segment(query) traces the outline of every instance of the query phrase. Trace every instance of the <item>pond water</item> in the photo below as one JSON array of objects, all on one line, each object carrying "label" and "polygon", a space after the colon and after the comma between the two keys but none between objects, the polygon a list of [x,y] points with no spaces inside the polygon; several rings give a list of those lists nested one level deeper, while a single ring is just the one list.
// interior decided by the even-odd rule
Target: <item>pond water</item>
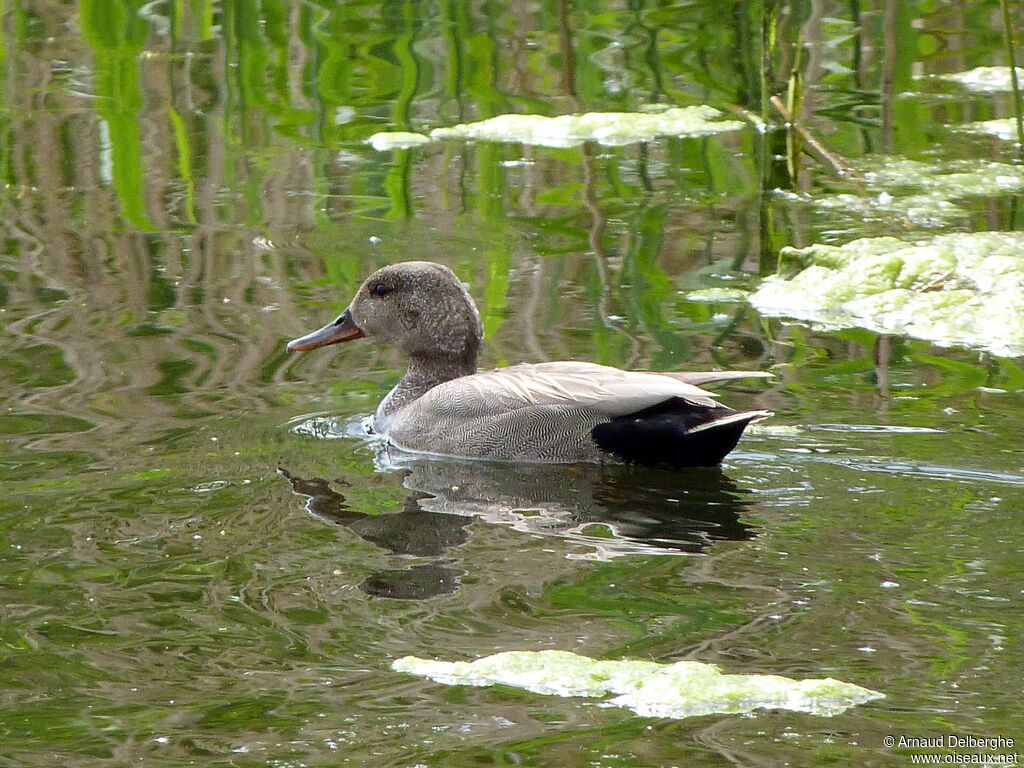
[{"label": "pond water", "polygon": [[[901,201],[921,186],[872,187],[836,173],[820,153],[787,170],[786,132],[754,128],[750,114],[781,123],[766,96],[782,92],[794,62],[802,73],[800,114],[809,132],[841,166],[886,168],[908,159],[950,171],[1017,160],[1012,139],[957,130],[968,123],[1013,117],[1012,95],[934,76],[1006,64],[998,2],[557,2],[249,2],[88,0],[73,4],[16,0],[1,4],[0,169],[0,382],[0,702],[0,766],[544,766],[909,765],[911,748],[886,747],[885,737],[1023,737],[1024,370],[1019,359],[854,328],[831,330],[758,314],[739,295],[774,270],[779,249],[887,234],[913,241],[951,232],[1024,230],[1020,190],[977,184],[935,208]],[[643,370],[770,369],[776,377],[718,386],[730,406],[774,411],[717,470],[507,466],[396,456],[362,436],[361,423],[404,370],[396,350],[364,343],[290,356],[284,342],[330,320],[374,267],[411,257],[448,263],[480,304],[487,340],[484,366],[574,358]],[[844,679],[886,695],[833,717],[779,711],[655,720],[590,699],[538,695],[513,688],[448,687],[390,669],[406,654],[452,661],[550,648],[608,659],[713,662],[727,672]],[[378,151],[365,141],[383,130],[421,133],[509,113],[636,112],[652,104],[714,107],[743,127],[712,135],[564,147],[455,138]],[[963,748],[961,753],[1009,754],[1018,750]]]}]

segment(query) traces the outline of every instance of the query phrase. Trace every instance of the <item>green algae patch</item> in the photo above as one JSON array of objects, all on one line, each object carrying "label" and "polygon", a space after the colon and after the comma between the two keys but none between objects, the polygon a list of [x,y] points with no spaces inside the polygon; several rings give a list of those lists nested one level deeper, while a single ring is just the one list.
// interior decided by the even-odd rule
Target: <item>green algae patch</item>
[{"label": "green algae patch", "polygon": [[409,148],[421,145],[430,142],[430,138],[426,135],[410,132],[397,131],[393,132],[379,132],[372,135],[365,142],[378,151],[384,151]]},{"label": "green algae patch", "polygon": [[961,132],[989,135],[1000,139],[1013,141],[1017,140],[1017,127],[1015,118],[1002,118],[963,124],[956,129]]},{"label": "green algae patch", "polygon": [[[1012,90],[1011,69],[1006,66],[982,66],[973,69],[961,72],[937,75],[939,79],[955,82],[970,90],[980,92],[1006,92]],[[1024,68],[1016,67],[1019,82],[1024,83]]]},{"label": "green algae patch", "polygon": [[861,175],[866,194],[841,193],[811,198],[810,203],[820,209],[858,218],[891,220],[895,216],[905,218],[909,224],[925,227],[937,227],[967,216],[968,212],[954,201],[972,198],[1004,196],[1024,192],[1024,167],[1002,163],[977,160],[927,163],[896,157],[883,157],[869,162],[856,169]]},{"label": "green algae patch", "polygon": [[701,289],[690,291],[685,294],[685,298],[690,301],[714,303],[715,302],[741,302],[746,301],[748,295],[746,291],[740,289],[717,287],[710,287],[712,288]]},{"label": "green algae patch", "polygon": [[775,675],[724,674],[716,665],[690,661],[667,664],[631,660],[601,661],[564,651],[549,650],[537,652],[516,651],[500,653],[470,662],[432,661],[409,656],[396,660],[391,666],[397,671],[422,676],[447,685],[489,686],[499,684],[520,688],[539,694],[569,697],[599,697],[615,694],[607,703],[628,708],[640,716],[682,718],[717,713],[749,713],[757,709],[784,709],[826,716],[836,715],[855,705],[883,697],[881,693],[830,678],[797,680]]},{"label": "green algae patch", "polygon": [[433,140],[462,139],[525,144],[558,148],[572,147],[591,140],[609,147],[647,141],[666,136],[702,136],[745,128],[745,124],[738,121],[721,120],[722,112],[709,106],[702,105],[667,109],[659,111],[588,113],[550,117],[538,115],[506,114],[476,122],[434,129],[427,135],[403,131],[375,133],[365,141],[379,152],[423,145]]},{"label": "green algae patch", "polygon": [[668,109],[661,112],[599,112],[548,117],[539,115],[507,114],[476,122],[434,129],[429,136],[434,139],[464,139],[526,144],[553,147],[572,147],[591,140],[610,147],[651,140],[663,136],[700,136],[742,129],[745,123],[729,120],[720,120],[722,112],[709,106],[702,105]]},{"label": "green algae patch", "polygon": [[805,248],[782,248],[777,275],[767,278],[749,300],[762,314],[808,321],[824,329],[859,327],[882,333],[912,336],[947,346],[981,347],[1001,356],[1024,356],[1024,232],[994,232],[949,234],[911,243],[890,237],[864,238],[840,246],[816,245]]}]

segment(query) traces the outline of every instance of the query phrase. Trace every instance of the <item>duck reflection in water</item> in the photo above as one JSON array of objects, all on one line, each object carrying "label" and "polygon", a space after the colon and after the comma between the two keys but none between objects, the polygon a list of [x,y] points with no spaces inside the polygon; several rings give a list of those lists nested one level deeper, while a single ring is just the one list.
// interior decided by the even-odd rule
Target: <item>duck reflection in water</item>
[{"label": "duck reflection in water", "polygon": [[[347,504],[344,496],[330,487],[327,480],[319,478],[305,479],[294,476],[283,467],[277,471],[291,483],[293,492],[307,498],[306,510],[319,519],[344,526],[364,539],[395,554],[423,558],[440,558],[451,548],[462,544],[469,538],[465,529],[473,517],[440,514],[422,509],[418,504],[421,494],[413,493],[408,496],[402,511],[392,514],[372,515],[355,511]],[[424,599],[455,591],[458,587],[458,578],[466,572],[450,566],[456,561],[440,559],[436,562],[417,565],[411,568],[380,571],[367,578],[359,587],[370,595],[408,599]]]},{"label": "duck reflection in water", "polygon": [[316,517],[347,527],[361,537],[396,554],[438,560],[410,568],[377,572],[360,585],[363,590],[372,595],[409,599],[422,599],[456,591],[464,571],[457,568],[458,560],[444,557],[468,539],[467,525],[476,518],[530,533],[561,537],[578,545],[568,557],[600,560],[631,554],[698,554],[717,540],[746,540],[754,537],[758,531],[739,517],[754,501],[717,467],[693,468],[682,471],[620,466],[522,464],[425,458],[383,446],[377,456],[377,469],[406,472],[402,484],[411,491],[401,512],[371,516],[351,509],[340,492],[321,479],[303,480],[282,469],[294,492],[307,498],[306,509]]}]

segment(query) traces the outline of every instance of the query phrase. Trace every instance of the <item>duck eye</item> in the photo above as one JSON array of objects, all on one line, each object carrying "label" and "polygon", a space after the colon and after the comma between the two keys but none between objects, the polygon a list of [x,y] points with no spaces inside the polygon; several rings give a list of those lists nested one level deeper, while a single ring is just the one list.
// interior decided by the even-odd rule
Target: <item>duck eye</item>
[{"label": "duck eye", "polygon": [[374,295],[379,296],[384,296],[394,291],[394,289],[382,283],[377,283],[372,287],[371,291]]}]

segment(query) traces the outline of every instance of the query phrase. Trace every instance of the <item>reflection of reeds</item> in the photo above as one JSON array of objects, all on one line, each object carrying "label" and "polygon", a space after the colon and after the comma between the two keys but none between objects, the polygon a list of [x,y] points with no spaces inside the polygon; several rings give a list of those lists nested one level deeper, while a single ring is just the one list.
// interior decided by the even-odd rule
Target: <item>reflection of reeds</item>
[{"label": "reflection of reeds", "polygon": [[[792,186],[797,188],[800,172],[800,158],[802,151],[802,134],[798,129],[803,107],[803,79],[801,71],[802,54],[804,46],[802,35],[798,35],[793,47],[793,64],[787,82],[785,109],[779,109],[787,121],[788,125],[786,140],[786,149],[787,166]],[[773,103],[778,108],[778,102],[773,99]]]},{"label": "reflection of reeds", "polygon": [[762,116],[767,117],[769,110],[768,100],[774,89],[774,63],[776,54],[778,13],[776,0],[761,0],[761,27],[762,37],[761,42],[759,104],[759,109]]},{"label": "reflection of reeds", "polygon": [[[749,194],[760,193],[765,251],[804,236],[800,224],[784,235],[772,230],[771,189],[785,185],[773,143],[782,134],[735,134],[715,140],[670,139],[645,145],[579,152],[477,144],[434,146],[384,155],[360,148],[358,142],[381,127],[446,123],[503,113],[634,107],[645,99],[720,102],[739,92],[763,115],[777,72],[801,67],[791,51],[803,4],[765,0],[724,15],[714,3],[681,4],[671,9],[636,3],[622,13],[564,2],[547,5],[444,3],[440,16],[412,2],[380,15],[361,4],[337,4],[321,16],[293,3],[182,3],[169,36],[131,15],[113,32],[99,2],[45,5],[23,36],[4,36],[0,160],[5,176],[0,224],[5,228],[11,311],[2,318],[18,337],[18,349],[41,342],[58,347],[79,378],[62,389],[33,393],[37,400],[121,427],[224,410],[228,403],[269,399],[275,383],[299,377],[320,391],[334,374],[370,380],[399,365],[397,354],[355,344],[341,355],[283,356],[280,342],[325,319],[374,265],[397,258],[433,258],[453,264],[474,284],[501,359],[588,357],[641,366],[685,357],[694,367],[711,358],[705,341],[685,350],[673,341],[687,306],[676,290],[687,273],[719,261],[741,270],[758,257]],[[803,151],[842,143],[791,114]],[[796,94],[821,82],[811,46]],[[839,155],[823,147],[817,159],[839,173]],[[827,42],[826,29],[805,28],[805,40]],[[757,18],[762,20],[760,84],[757,78]],[[25,11],[15,3],[4,21],[10,29]],[[615,67],[600,67],[597,52],[614,54]],[[331,307],[302,306],[309,293]],[[371,234],[401,246],[368,245]],[[61,290],[68,299],[45,298],[45,288]],[[757,169],[748,165],[751,147],[760,151]]]},{"label": "reflection of reeds", "polygon": [[[244,209],[235,209],[224,191],[245,178],[227,179],[223,151],[216,106],[201,119],[188,104],[195,87],[186,69],[163,49],[132,65],[148,96],[137,115],[134,134],[112,132],[109,119],[121,119],[118,105],[107,105],[99,120],[79,94],[61,88],[50,65],[56,51],[23,47],[12,37],[4,74],[16,77],[17,87],[5,90],[5,106],[12,115],[3,139],[5,154],[11,157],[10,176],[25,193],[2,208],[0,220],[11,246],[3,258],[5,267],[16,270],[9,297],[6,329],[21,341],[6,353],[17,356],[20,348],[43,344],[59,350],[59,359],[75,372],[71,382],[28,394],[36,409],[75,414],[111,430],[146,431],[146,425],[168,424],[167,417],[217,412],[230,402],[254,404],[261,399],[252,384],[284,376],[286,359],[280,353],[281,340],[302,329],[293,294],[283,288],[292,276],[316,277],[317,261],[290,259],[285,251],[257,246]],[[260,203],[266,218],[290,224],[310,218],[296,213],[311,200],[272,193],[288,185],[273,181],[278,168],[294,183],[306,164],[302,152],[286,164],[274,161],[265,175],[267,195]],[[82,71],[91,71],[89,49],[75,38],[60,40],[60,56]],[[132,212],[124,207],[129,187],[110,175],[109,163],[122,163],[116,174],[139,172],[139,185]],[[123,222],[139,218],[137,210],[159,227],[158,233],[140,232]],[[181,155],[201,143],[204,154],[186,158]],[[48,93],[46,110],[36,108],[39,93]],[[113,90],[102,98],[115,99],[121,92]],[[284,311],[264,312],[267,305]],[[168,109],[179,117],[168,121]],[[214,77],[227,68],[213,68]]]},{"label": "reflection of reeds", "polygon": [[1008,0],[1000,0],[1004,41],[1006,49],[1007,63],[1010,69],[1010,75],[1013,97],[1013,106],[1017,132],[1019,152],[1024,153],[1024,108],[1022,104],[1021,91],[1016,64],[1016,45],[1014,31],[1011,21]]}]

